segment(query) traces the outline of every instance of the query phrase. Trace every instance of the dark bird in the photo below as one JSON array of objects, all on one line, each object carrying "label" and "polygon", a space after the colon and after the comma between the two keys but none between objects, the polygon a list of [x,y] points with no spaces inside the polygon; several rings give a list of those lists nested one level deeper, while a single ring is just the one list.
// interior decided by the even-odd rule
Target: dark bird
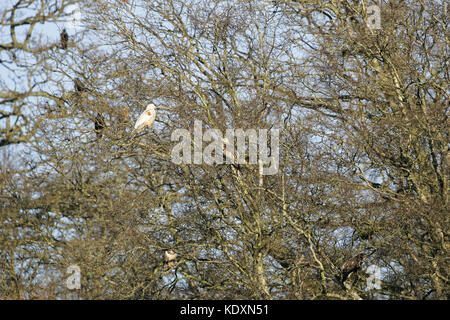
[{"label": "dark bird", "polygon": [[358,271],[361,267],[366,257],[366,253],[361,253],[357,255],[352,257],[342,264],[341,268],[342,274],[342,282],[345,282],[349,275],[354,272]]},{"label": "dark bird", "polygon": [[103,138],[102,137],[102,132],[106,125],[106,123],[104,118],[99,112],[94,120],[94,126],[97,137],[97,139]]},{"label": "dark bird", "polygon": [[341,268],[342,276],[342,282],[345,282],[348,277],[351,273],[356,272],[360,269],[364,261],[377,250],[373,249],[369,254],[364,253],[360,253],[357,255],[352,257],[342,264]]},{"label": "dark bird", "polygon": [[74,86],[76,91],[79,92],[85,92],[90,90],[77,78],[75,79],[74,80]]},{"label": "dark bird", "polygon": [[69,36],[66,30],[67,29],[63,29],[60,35],[60,38],[61,48],[65,50],[67,49],[68,45]]}]

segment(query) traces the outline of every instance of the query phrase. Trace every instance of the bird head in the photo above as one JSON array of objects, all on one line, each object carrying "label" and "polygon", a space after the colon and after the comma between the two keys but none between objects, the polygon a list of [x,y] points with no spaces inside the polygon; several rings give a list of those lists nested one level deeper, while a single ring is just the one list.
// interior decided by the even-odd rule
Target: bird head
[{"label": "bird head", "polygon": [[156,110],[156,106],[155,105],[151,103],[152,104],[148,104],[145,111],[148,115],[151,115],[155,114]]}]

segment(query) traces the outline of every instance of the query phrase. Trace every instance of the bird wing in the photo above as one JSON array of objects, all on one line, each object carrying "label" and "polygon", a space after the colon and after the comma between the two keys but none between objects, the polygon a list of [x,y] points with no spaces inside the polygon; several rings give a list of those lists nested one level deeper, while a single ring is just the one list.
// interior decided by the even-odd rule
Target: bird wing
[{"label": "bird wing", "polygon": [[154,121],[155,121],[156,114],[154,111],[150,116],[148,116],[149,119],[148,120],[147,125],[150,129],[152,126]]},{"label": "bird wing", "polygon": [[140,115],[135,124],[134,129],[137,130],[138,130],[145,126],[147,121],[149,120],[150,116],[148,116],[144,111],[144,113]]}]

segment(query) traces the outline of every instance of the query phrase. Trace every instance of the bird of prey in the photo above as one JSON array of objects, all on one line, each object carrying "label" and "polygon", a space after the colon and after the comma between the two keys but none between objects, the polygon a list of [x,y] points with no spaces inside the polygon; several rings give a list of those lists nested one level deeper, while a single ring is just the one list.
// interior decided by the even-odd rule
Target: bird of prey
[{"label": "bird of prey", "polygon": [[146,110],[140,115],[135,124],[133,132],[135,133],[139,133],[140,132],[146,128],[151,128],[155,119],[156,115],[156,108],[154,104],[151,104],[147,105]]},{"label": "bird of prey", "polygon": [[361,267],[364,261],[370,256],[378,250],[376,249],[372,249],[372,251],[368,254],[364,253],[364,252],[352,257],[342,264],[341,268],[342,276],[342,282],[345,282],[349,275],[354,272],[358,271]]},{"label": "bird of prey", "polygon": [[103,138],[102,137],[102,130],[105,128],[106,124],[104,117],[99,113],[97,113],[97,115],[94,120],[94,126],[97,137],[97,139]]},{"label": "bird of prey", "polygon": [[177,257],[177,254],[171,249],[166,251],[165,250],[164,259],[165,263],[166,263],[170,266],[172,266]]},{"label": "bird of prey", "polygon": [[77,78],[75,78],[74,81],[74,87],[77,92],[85,92],[90,90]]},{"label": "bird of prey", "polygon": [[60,35],[60,38],[61,48],[65,50],[67,49],[68,45],[69,36],[66,30],[67,29],[63,29]]},{"label": "bird of prey", "polygon": [[345,282],[349,275],[354,272],[358,271],[361,267],[366,257],[366,253],[361,253],[357,255],[352,257],[345,262],[341,267],[342,275],[342,282]]}]

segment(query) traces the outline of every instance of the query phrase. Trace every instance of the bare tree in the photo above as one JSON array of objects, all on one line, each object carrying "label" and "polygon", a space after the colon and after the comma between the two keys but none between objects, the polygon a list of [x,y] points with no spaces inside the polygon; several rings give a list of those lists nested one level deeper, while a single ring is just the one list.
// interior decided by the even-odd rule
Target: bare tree
[{"label": "bare tree", "polygon": [[[18,42],[15,49],[0,46],[13,61],[13,53],[23,50],[29,55],[10,70],[35,70],[42,75],[25,91],[1,89],[0,96],[4,101],[0,111],[6,121],[0,146],[25,142],[20,167],[2,161],[0,197],[2,240],[0,247],[1,298],[152,299],[428,299],[448,299],[448,118],[448,58],[447,12],[440,1],[381,1],[381,29],[371,29],[368,24],[370,1],[251,1],[227,0],[205,1],[154,1],[86,3],[83,9],[83,30],[69,35],[67,49],[62,37],[36,47]],[[255,130],[275,128],[280,129],[279,166],[276,174],[263,176],[258,163],[173,163],[170,156],[175,144],[170,135],[178,128],[193,133],[195,120],[203,122],[202,130],[215,129],[224,134],[227,129]],[[133,124],[150,102],[158,107],[152,131],[132,134]],[[81,268],[81,289],[71,291],[65,285],[66,269],[73,264]],[[381,271],[381,289],[367,289],[367,266],[377,265]],[[31,22],[40,20],[51,7],[62,18],[65,9],[47,4]],[[3,18],[2,23],[14,31],[14,19]],[[9,6],[4,17],[12,17],[18,7]],[[241,157],[250,160],[249,147]],[[50,24],[54,16],[44,16]]]}]

